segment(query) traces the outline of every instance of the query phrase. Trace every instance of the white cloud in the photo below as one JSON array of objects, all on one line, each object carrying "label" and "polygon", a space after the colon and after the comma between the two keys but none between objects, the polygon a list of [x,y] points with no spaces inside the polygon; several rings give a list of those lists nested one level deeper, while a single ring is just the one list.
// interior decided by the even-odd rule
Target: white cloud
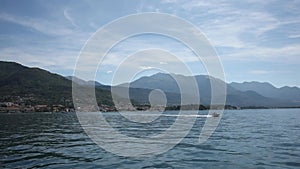
[{"label": "white cloud", "polygon": [[[260,37],[265,33],[274,30],[285,24],[289,24],[300,20],[292,17],[291,20],[281,20],[270,11],[265,9],[272,3],[274,3],[274,0],[266,1],[252,0],[246,0],[241,3],[236,3],[235,1],[219,0],[204,1],[194,0],[184,1],[168,0],[163,2],[170,6],[173,6],[174,12],[187,19],[198,26],[208,37],[213,43],[215,45],[219,47],[223,47],[242,48],[250,46],[254,46],[261,41],[266,40]],[[250,41],[240,38],[245,34],[251,37]]]},{"label": "white cloud", "polygon": [[[32,67],[38,67],[43,68],[48,70],[51,67],[55,67],[56,70],[73,70],[74,68],[77,53],[73,51],[67,51],[63,52],[59,51],[52,51],[46,52],[45,49],[41,49],[33,48],[28,47],[28,48],[19,49],[17,48],[5,48],[1,49],[1,60],[13,61]],[[52,57],[55,56],[57,57]]]},{"label": "white cloud", "polygon": [[251,74],[260,75],[272,73],[270,71],[262,70],[252,70],[248,72]]},{"label": "white cloud", "polygon": [[300,64],[300,44],[294,44],[296,45],[291,45],[279,48],[259,47],[253,47],[240,49],[229,54],[224,55],[223,54],[222,59],[227,60],[232,60],[253,61],[266,61],[271,63],[275,63],[296,64]]},{"label": "white cloud", "polygon": [[[224,15],[222,18],[216,17],[219,19],[209,21],[205,23],[200,23],[198,27],[203,27],[204,32],[207,33],[208,37],[213,41],[215,45],[219,46],[228,47],[240,48],[245,47],[251,45],[255,45],[259,40],[258,38],[264,33],[273,29],[277,28],[280,24],[278,20],[267,13],[263,12],[251,12],[247,13],[238,11],[235,13],[228,16]],[[254,44],[245,41],[240,38],[244,34],[251,34],[253,35],[251,40]]]},{"label": "white cloud", "polygon": [[71,16],[69,11],[71,10],[68,8],[67,7],[64,11],[64,15],[67,20],[76,28],[78,28],[78,26],[75,22],[74,18]]},{"label": "white cloud", "polygon": [[[141,37],[133,37],[121,42],[112,49],[105,57],[102,63],[100,64],[107,65],[114,65],[116,66],[126,59],[126,58],[135,53],[139,51],[151,49],[160,49],[168,51],[175,55],[179,58],[184,62],[190,62],[197,61],[198,59],[189,48],[186,47],[182,44],[178,42],[171,39],[166,39],[166,37],[154,36],[150,36],[152,37],[147,36],[146,40]],[[152,62],[156,60],[152,58],[159,58],[164,61],[162,61],[157,63],[162,64],[166,64],[171,63],[174,61],[172,60],[166,60],[169,58],[167,58],[159,54],[155,55],[157,56],[142,56],[140,57],[144,57],[144,61]],[[166,59],[165,61],[164,58]]]},{"label": "white cloud", "polygon": [[149,69],[154,69],[156,67],[146,66],[139,66],[139,68],[144,70]]},{"label": "white cloud", "polygon": [[[274,15],[275,11],[267,10],[271,2],[272,3],[278,3],[278,1],[272,0],[268,1],[250,0],[243,1],[243,3],[238,3],[231,1],[213,1],[203,1],[195,0],[185,1],[169,0],[163,2],[176,6],[182,9],[180,15],[189,19],[200,28],[217,48],[227,48],[226,54],[220,54],[222,60],[256,61],[261,61],[291,64],[300,64],[300,46],[297,44],[291,44],[287,41],[280,46],[274,47],[270,47],[262,46],[261,43],[268,44],[272,43],[273,39],[266,39],[265,34],[277,29],[281,28],[290,24],[299,24],[300,22],[299,15],[287,16],[284,19],[280,18],[284,15]],[[285,38],[298,38],[300,37],[298,32],[289,32],[293,31],[292,26],[290,26],[291,30],[286,28],[283,30],[285,34],[291,34]],[[294,2],[288,2],[283,5],[290,6],[291,9],[295,10],[295,6]],[[274,32],[272,36],[278,36]]]},{"label": "white cloud", "polygon": [[22,26],[30,28],[42,33],[50,35],[56,35],[65,36],[70,34],[73,33],[73,30],[66,27],[62,26],[59,24],[55,24],[52,22],[48,20],[44,19],[31,18],[22,16],[16,16],[5,13],[0,13],[0,20],[4,20],[5,21],[10,22],[21,25]]},{"label": "white cloud", "polygon": [[289,35],[288,38],[292,38],[292,39],[296,38],[300,38],[300,34],[292,34],[294,35]]}]

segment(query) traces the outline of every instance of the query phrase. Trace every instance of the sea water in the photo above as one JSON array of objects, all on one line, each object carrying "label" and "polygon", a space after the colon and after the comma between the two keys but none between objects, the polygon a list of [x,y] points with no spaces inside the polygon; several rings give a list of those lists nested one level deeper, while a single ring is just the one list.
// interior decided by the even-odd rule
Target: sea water
[{"label": "sea water", "polygon": [[[106,151],[92,141],[82,128],[77,118],[76,113],[22,113],[0,114],[0,168],[113,168],[201,168],[208,169],[221,168],[262,169],[267,168],[271,169],[300,168],[300,109],[258,109],[256,110],[225,110],[218,126],[216,130],[206,142],[199,144],[198,139],[206,118],[214,118],[205,116],[208,111],[201,111],[188,135],[178,144],[170,150],[162,154],[148,157],[125,157],[116,155]],[[116,112],[107,112],[104,116],[111,126],[122,133],[131,137],[150,137],[165,130],[173,124],[178,116],[177,112],[168,111],[150,123],[142,123],[132,122],[125,118]]]}]

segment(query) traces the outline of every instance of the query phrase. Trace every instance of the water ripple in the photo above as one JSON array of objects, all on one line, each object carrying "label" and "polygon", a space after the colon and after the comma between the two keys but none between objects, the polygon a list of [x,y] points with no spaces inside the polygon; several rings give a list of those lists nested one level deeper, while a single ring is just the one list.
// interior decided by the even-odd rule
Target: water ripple
[{"label": "water ripple", "polygon": [[[43,113],[13,114],[0,114],[0,122],[1,126],[0,131],[0,168],[206,168],[204,169],[222,168],[277,169],[285,168],[290,169],[300,167],[300,159],[299,110],[295,109],[283,110],[270,110],[263,110],[226,111],[218,128],[205,144],[198,144],[199,135],[205,119],[199,118],[190,132],[181,142],[168,152],[149,158],[132,158],[120,157],[105,151],[96,145],[84,132],[77,120],[75,113],[55,113],[47,114]],[[173,124],[177,116],[165,116],[150,124],[130,123],[111,114],[108,116],[111,125],[122,133],[134,137],[149,137],[164,131],[168,127]],[[108,140],[111,142],[120,142],[120,140]],[[168,144],[162,140],[161,144]]]}]

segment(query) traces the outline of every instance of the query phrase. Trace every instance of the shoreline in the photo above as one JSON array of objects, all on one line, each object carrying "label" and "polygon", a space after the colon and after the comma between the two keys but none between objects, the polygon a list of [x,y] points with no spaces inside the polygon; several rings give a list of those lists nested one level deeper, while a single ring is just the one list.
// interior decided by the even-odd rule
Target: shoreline
[{"label": "shoreline", "polygon": [[[38,112],[38,111],[25,112],[19,111],[15,111],[17,112],[0,112],[0,114],[30,114],[34,113],[43,114],[48,114],[65,113],[77,113],[79,112],[73,111],[67,111],[69,112],[63,111],[53,111],[55,112],[47,111],[43,112],[43,111]],[[115,110],[117,111],[84,111],[78,113],[90,113],[97,112],[105,113],[122,112],[155,112],[160,111],[158,112],[176,111],[180,111],[178,110],[165,110],[161,111],[157,110],[125,110],[119,111]],[[243,110],[268,110],[275,109],[273,110],[280,109],[300,109],[300,107],[274,107],[270,108],[249,108],[231,109],[223,109],[224,110],[230,110],[234,111]],[[216,110],[214,111],[222,110],[222,109],[207,109],[203,110],[196,110],[199,111],[203,111]],[[190,109],[185,109],[181,111],[196,111],[194,110]]]}]

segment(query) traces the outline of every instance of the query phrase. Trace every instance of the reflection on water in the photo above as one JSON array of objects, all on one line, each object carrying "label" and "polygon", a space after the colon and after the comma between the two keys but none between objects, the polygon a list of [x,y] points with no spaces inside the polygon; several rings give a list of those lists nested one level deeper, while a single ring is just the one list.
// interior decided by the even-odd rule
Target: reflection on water
[{"label": "reflection on water", "polygon": [[[147,158],[136,158],[120,157],[105,151],[99,147],[85,134],[78,121],[75,113],[39,113],[17,114],[0,114],[0,168],[209,168],[279,168],[299,168],[300,164],[300,135],[299,131],[300,127],[300,109],[280,109],[276,110],[269,109],[265,110],[241,110],[225,111],[218,128],[205,144],[198,144],[199,134],[204,123],[206,117],[198,117],[192,129],[187,136],[182,142],[166,153]],[[148,124],[129,122],[126,118],[122,118],[116,113],[111,112],[104,115],[106,120],[116,129],[129,136],[136,137],[148,137],[160,133],[173,124],[177,117],[175,112],[167,112],[171,116],[161,116],[154,121]],[[208,113],[206,112],[199,112],[202,114]]]}]

